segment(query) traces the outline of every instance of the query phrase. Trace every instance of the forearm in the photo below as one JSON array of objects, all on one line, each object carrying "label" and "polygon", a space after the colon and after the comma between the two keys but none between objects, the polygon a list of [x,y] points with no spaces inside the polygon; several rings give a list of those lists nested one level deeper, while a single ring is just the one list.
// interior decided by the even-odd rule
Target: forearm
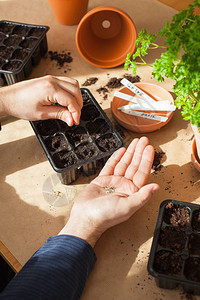
[{"label": "forearm", "polygon": [[7,115],[6,106],[6,100],[7,102],[6,96],[5,89],[7,89],[7,87],[1,87],[0,90],[0,117],[2,117]]},{"label": "forearm", "polygon": [[89,244],[82,240],[72,236],[60,235],[61,236],[52,237],[48,239],[44,246],[37,251],[26,264],[18,274],[9,284],[0,296],[0,299],[14,299],[12,300],[21,299],[28,300],[35,299],[40,299],[44,300],[49,299],[62,300],[67,299],[72,300],[79,299],[85,286],[85,283],[96,261],[96,257],[92,248]]}]

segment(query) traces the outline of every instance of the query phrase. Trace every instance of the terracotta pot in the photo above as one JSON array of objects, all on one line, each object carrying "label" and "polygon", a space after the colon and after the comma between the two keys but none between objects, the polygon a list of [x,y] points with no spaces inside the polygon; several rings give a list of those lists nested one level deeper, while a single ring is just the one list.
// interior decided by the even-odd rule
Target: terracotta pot
[{"label": "terracotta pot", "polygon": [[197,152],[196,141],[194,137],[192,144],[192,147],[191,160],[195,168],[200,172],[200,160],[197,154]]},{"label": "terracotta pot", "polygon": [[196,144],[198,158],[200,159],[200,131],[199,131],[200,129],[200,128],[199,128],[195,125],[191,124],[191,126],[195,136]]},{"label": "terracotta pot", "polygon": [[90,11],[83,17],[78,26],[76,34],[76,43],[78,50],[83,58],[88,62],[95,66],[103,68],[110,68],[118,66],[124,63],[128,52],[133,53],[135,49],[135,42],[137,38],[136,28],[131,18],[123,11],[117,8],[110,6],[102,6],[94,8]]},{"label": "terracotta pot", "polygon": [[[117,109],[124,105],[130,104],[132,103],[117,97],[113,97],[111,104],[111,109],[114,117],[120,125],[132,131],[141,133],[145,133],[154,131],[159,129],[168,123],[171,119],[173,115],[174,111],[157,111],[156,114],[159,115],[168,117],[167,121],[163,122],[145,118],[129,115]],[[138,87],[154,99],[154,100],[159,101],[168,100],[171,104],[175,104],[172,95],[168,91],[161,87],[157,85],[151,83],[147,83],[140,82],[133,84]],[[118,91],[131,95],[136,95],[126,87],[123,87]],[[149,113],[153,113],[150,110]]]},{"label": "terracotta pot", "polygon": [[88,5],[88,1],[90,0],[49,0],[50,5],[58,22],[64,25],[74,25],[78,24],[81,19],[87,11]]}]

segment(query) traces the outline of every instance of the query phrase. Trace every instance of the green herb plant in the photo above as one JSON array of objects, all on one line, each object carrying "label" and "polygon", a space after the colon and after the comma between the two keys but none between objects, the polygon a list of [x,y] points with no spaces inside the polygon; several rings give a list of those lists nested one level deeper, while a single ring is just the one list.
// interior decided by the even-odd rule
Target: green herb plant
[{"label": "green herb plant", "polygon": [[[162,82],[165,77],[175,80],[173,88],[176,95],[175,105],[180,109],[184,120],[188,120],[199,128],[200,126],[200,17],[199,13],[200,5],[200,0],[193,0],[195,1],[186,8],[173,16],[171,23],[167,22],[165,23],[163,28],[156,34],[150,34],[144,29],[139,34],[136,43],[136,51],[132,56],[129,52],[124,67],[125,71],[131,68],[135,76],[138,65],[145,65],[152,66],[153,68],[152,74],[158,82]],[[148,53],[149,49],[163,48],[163,51],[159,59],[156,59],[152,65],[147,63],[144,58]],[[164,46],[160,46],[155,42],[158,35],[164,38]]]}]

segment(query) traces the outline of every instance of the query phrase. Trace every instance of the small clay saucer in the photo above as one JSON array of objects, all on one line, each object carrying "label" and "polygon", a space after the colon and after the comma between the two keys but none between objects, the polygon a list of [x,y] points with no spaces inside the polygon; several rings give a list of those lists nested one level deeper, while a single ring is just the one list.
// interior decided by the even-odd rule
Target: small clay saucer
[{"label": "small clay saucer", "polygon": [[192,147],[191,160],[195,168],[200,172],[200,160],[197,154],[196,143],[196,141],[194,137],[192,144]]},{"label": "small clay saucer", "polygon": [[[132,104],[132,103],[114,96],[111,103],[111,109],[114,117],[120,125],[130,130],[135,132],[142,133],[151,132],[159,129],[168,123],[171,119],[173,115],[174,111],[160,111],[154,112],[158,115],[168,117],[167,121],[163,122],[149,119],[130,115],[127,114],[117,109],[124,105]],[[174,100],[172,96],[168,91],[161,87],[157,85],[150,83],[133,83],[156,101],[162,101],[166,100],[170,101],[170,103],[174,105]],[[122,87],[119,91],[134,96],[135,94],[126,87]],[[146,112],[153,113],[152,111],[144,111]]]}]

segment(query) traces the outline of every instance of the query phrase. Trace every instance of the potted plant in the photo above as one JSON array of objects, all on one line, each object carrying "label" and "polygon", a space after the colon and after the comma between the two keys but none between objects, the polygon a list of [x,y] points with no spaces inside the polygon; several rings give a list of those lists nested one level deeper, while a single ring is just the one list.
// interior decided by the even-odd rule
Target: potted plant
[{"label": "potted plant", "polygon": [[[173,17],[171,22],[166,22],[163,28],[159,30],[158,34],[154,34],[148,33],[145,29],[140,32],[136,41],[136,50],[134,54],[128,54],[124,66],[125,70],[132,69],[133,74],[136,74],[137,67],[140,65],[145,65],[152,66],[153,70],[152,74],[158,82],[162,82],[165,77],[174,80],[175,82],[173,89],[177,97],[174,104],[180,109],[184,120],[188,120],[191,122],[195,135],[197,154],[197,160],[200,160],[200,33],[200,15],[198,14],[200,7],[200,0],[194,0],[194,2],[188,6],[188,8],[176,13]],[[155,60],[153,64],[149,64],[144,60],[144,56],[148,54],[148,50],[162,48],[164,51],[159,58]],[[164,38],[164,46],[156,44],[156,39],[159,35]]]}]

